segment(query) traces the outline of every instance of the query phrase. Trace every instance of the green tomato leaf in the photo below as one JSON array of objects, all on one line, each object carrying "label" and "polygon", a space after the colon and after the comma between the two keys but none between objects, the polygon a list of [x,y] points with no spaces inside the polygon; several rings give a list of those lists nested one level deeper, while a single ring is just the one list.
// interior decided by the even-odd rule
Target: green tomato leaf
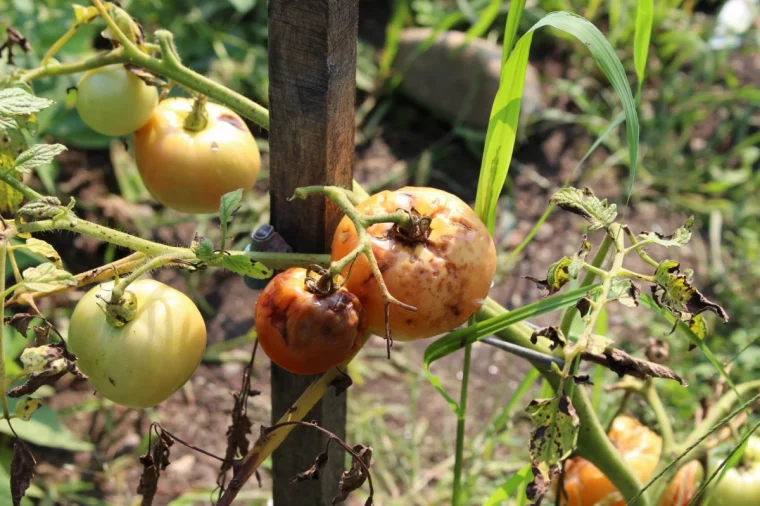
[{"label": "green tomato leaf", "polygon": [[219,216],[220,216],[221,225],[226,231],[226,228],[231,221],[235,212],[241,204],[243,191],[242,188],[223,195],[221,199]]},{"label": "green tomato leaf", "polygon": [[[0,170],[5,171],[11,170],[16,165],[16,157],[24,152],[28,145],[22,131],[18,128],[11,127],[9,121],[2,124],[9,127],[0,129]],[[19,192],[4,182],[0,182],[0,212],[7,213],[15,213],[23,200],[23,195]],[[20,181],[23,177],[21,173],[14,171],[11,175]],[[14,125],[18,124],[14,120]]]},{"label": "green tomato leaf", "polygon": [[43,404],[42,400],[34,398],[27,398],[17,404],[15,412],[17,418],[25,421],[29,421],[34,413],[41,408]]},{"label": "green tomato leaf", "polygon": [[530,453],[531,465],[534,477],[532,482],[528,487],[528,498],[538,502],[549,489],[553,481],[558,477],[560,469],[560,463],[570,456],[576,445],[580,424],[579,419],[569,397],[563,394],[559,394],[555,397],[550,399],[537,399],[532,401],[525,410],[531,415],[532,429],[530,441]]},{"label": "green tomato leaf", "polygon": [[222,255],[217,258],[210,264],[224,268],[239,275],[259,279],[269,279],[273,274],[272,270],[256,260],[254,260],[248,253],[233,255]]},{"label": "green tomato leaf", "polygon": [[57,251],[47,242],[34,238],[30,238],[26,240],[25,247],[34,253],[42,256],[48,259],[56,268],[62,269],[63,267],[61,258]]},{"label": "green tomato leaf", "polygon": [[93,6],[84,6],[77,4],[72,4],[72,5],[77,23],[85,22],[94,18],[98,16],[98,10]]},{"label": "green tomato leaf", "polygon": [[585,235],[582,239],[581,245],[577,253],[572,257],[570,265],[568,267],[568,273],[573,279],[577,279],[578,275],[583,267],[585,259],[591,248],[591,243],[587,241]]},{"label": "green tomato leaf", "polygon": [[653,242],[656,244],[666,247],[680,247],[686,245],[690,240],[692,235],[691,230],[694,220],[694,216],[690,216],[682,227],[679,227],[674,233],[667,236],[656,232],[644,232],[639,235],[639,240]]},{"label": "green tomato leaf", "polygon": [[27,115],[36,113],[49,107],[56,102],[43,98],[37,97],[26,91],[17,87],[0,90],[0,114],[9,115]]},{"label": "green tomato leaf", "polygon": [[61,144],[37,144],[18,155],[15,161],[15,171],[23,173],[28,173],[35,169],[51,162],[59,154],[67,150],[67,148]]},{"label": "green tomato leaf", "polygon": [[[34,417],[28,421],[14,421],[13,426],[17,434],[22,440],[36,445],[73,451],[92,451],[92,444],[80,440],[69,431],[50,407],[42,405],[36,412]],[[14,436],[6,422],[0,425],[0,433]],[[9,409],[14,413],[17,402],[23,402],[9,397]]]},{"label": "green tomato leaf", "polygon": [[680,263],[670,260],[665,260],[658,265],[655,274],[656,284],[651,287],[652,297],[659,307],[666,309],[676,316],[682,321],[690,325],[694,317],[706,311],[711,311],[718,315],[725,323],[730,318],[721,306],[709,300],[691,284],[691,276],[688,270],[683,274],[680,273]]},{"label": "green tomato leaf", "polygon": [[191,246],[192,251],[195,253],[199,260],[203,262],[208,262],[212,260],[215,256],[214,247],[212,241],[205,237],[196,237]]},{"label": "green tomato leaf", "polygon": [[24,286],[28,291],[43,292],[53,291],[65,286],[76,286],[76,280],[73,275],[63,270],[58,268],[52,263],[44,263],[35,267],[29,268],[23,272]]},{"label": "green tomato leaf", "polygon": [[628,307],[638,307],[639,303],[640,288],[629,279],[613,278],[608,296],[608,300],[616,300],[621,304]]},{"label": "green tomato leaf", "polygon": [[580,216],[587,220],[590,224],[589,229],[591,231],[606,227],[614,221],[617,215],[616,204],[608,204],[607,200],[600,201],[589,188],[582,190],[570,187],[558,190],[550,200],[564,210],[571,212]]}]

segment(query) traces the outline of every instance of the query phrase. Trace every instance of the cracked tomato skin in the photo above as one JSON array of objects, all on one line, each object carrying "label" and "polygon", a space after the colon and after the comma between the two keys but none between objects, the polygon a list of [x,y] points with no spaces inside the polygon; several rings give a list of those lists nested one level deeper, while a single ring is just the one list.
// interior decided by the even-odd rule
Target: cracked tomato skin
[{"label": "cracked tomato skin", "polygon": [[[493,241],[485,226],[470,207],[457,197],[441,190],[422,187],[406,187],[395,191],[384,191],[370,197],[359,204],[356,210],[366,215],[393,213],[400,209],[411,211],[412,207],[422,215],[432,218],[429,237],[424,242],[410,243],[388,237],[393,224],[384,223],[372,225],[367,230],[372,238],[372,248],[390,294],[402,302],[418,308],[415,313],[395,305],[390,306],[390,324],[392,339],[402,341],[410,341],[442,334],[462,324],[478,310],[489,292],[496,267],[496,253]],[[348,277],[344,286],[358,297],[367,311],[370,333],[385,336],[385,319],[383,297],[365,256],[361,254],[343,274]],[[338,226],[334,236],[331,251],[333,261],[343,258],[356,247],[358,240],[355,227],[348,217],[344,217]]]},{"label": "cracked tomato skin", "polygon": [[136,296],[136,316],[122,327],[111,326],[103,309],[105,302],[98,297],[108,300],[114,282],[100,284],[87,292],[78,303],[72,315],[68,333],[68,344],[72,352],[76,354],[78,367],[89,376],[89,382],[104,397],[118,404],[133,408],[149,408],[162,402],[188,381],[200,363],[206,348],[206,327],[201,313],[189,297],[177,290],[152,279],[141,279],[131,283],[126,290]]},{"label": "cracked tomato skin", "polygon": [[367,323],[365,312],[358,298],[344,288],[340,288],[330,295],[318,296],[308,291],[305,285],[307,269],[291,268],[275,276],[263,290],[257,302],[255,314],[255,325],[260,346],[275,364],[288,371],[303,375],[320,374],[342,363],[353,355],[362,345]]},{"label": "cracked tomato skin", "polygon": [[[564,490],[562,504],[566,506],[625,506],[626,502],[608,478],[588,460],[577,457],[568,460],[565,467]],[[659,460],[663,442],[660,437],[635,419],[627,416],[619,416],[614,421],[608,436],[641,482],[646,482],[654,470]]]},{"label": "cracked tomato skin", "polygon": [[160,103],[147,123],[135,133],[134,140],[135,160],[142,179],[152,196],[163,205],[181,212],[204,214],[218,212],[222,195],[241,188],[246,192],[255,184],[260,170],[260,152],[253,136],[245,123],[236,113],[221,105],[212,103],[207,104],[208,123],[204,129],[197,131],[186,130],[183,125],[193,106],[193,100],[185,98],[170,98]]},{"label": "cracked tomato skin", "polygon": [[77,86],[76,109],[83,122],[93,130],[104,135],[113,136],[124,136],[132,133],[147,123],[158,103],[158,92],[156,88],[148,85],[122,65],[111,65],[87,71],[82,77]]}]

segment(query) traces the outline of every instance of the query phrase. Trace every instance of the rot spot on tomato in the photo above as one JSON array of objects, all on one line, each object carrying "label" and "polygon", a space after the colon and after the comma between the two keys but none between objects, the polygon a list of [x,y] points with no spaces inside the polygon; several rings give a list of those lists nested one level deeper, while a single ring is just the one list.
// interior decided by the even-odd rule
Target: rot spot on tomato
[{"label": "rot spot on tomato", "polygon": [[[462,324],[479,309],[489,292],[496,267],[495,245],[487,229],[470,207],[457,197],[439,189],[416,187],[406,187],[396,191],[384,191],[370,197],[356,206],[359,212],[368,216],[392,213],[398,210],[414,211],[431,219],[427,237],[413,241],[405,241],[391,235],[392,224],[386,223],[372,225],[367,229],[372,241],[372,249],[389,292],[397,299],[416,308],[416,313],[394,305],[390,309],[390,326],[393,339],[404,341],[426,338],[446,332]],[[385,309],[381,290],[372,274],[368,260],[362,255],[343,273],[347,278],[344,286],[358,297],[367,312],[370,332],[381,336],[385,334]],[[359,244],[355,228],[348,217],[344,217],[336,230],[331,250],[333,261],[343,258]]]},{"label": "rot spot on tomato", "polygon": [[291,372],[305,375],[322,373],[342,363],[354,354],[361,347],[367,324],[365,312],[358,298],[342,287],[327,295],[312,294],[305,285],[307,272],[304,268],[291,268],[275,276],[263,290],[257,302],[255,314],[255,323],[260,346],[275,364]]}]

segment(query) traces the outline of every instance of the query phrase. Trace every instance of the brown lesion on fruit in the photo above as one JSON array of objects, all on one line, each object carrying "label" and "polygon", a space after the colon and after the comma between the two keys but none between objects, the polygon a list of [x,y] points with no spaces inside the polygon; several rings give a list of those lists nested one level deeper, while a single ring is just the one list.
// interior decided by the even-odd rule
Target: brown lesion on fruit
[{"label": "brown lesion on fruit", "polygon": [[287,345],[288,344],[288,336],[286,324],[288,311],[292,301],[282,308],[277,305],[273,297],[268,297],[264,302],[264,306],[269,316],[270,322],[273,328],[275,328]]},{"label": "brown lesion on fruit", "polygon": [[227,113],[223,113],[218,117],[218,121],[227,123],[236,128],[242,131],[246,131],[247,129],[246,125],[242,121],[239,117]]},{"label": "brown lesion on fruit", "polygon": [[116,383],[114,379],[109,376],[108,378],[109,382],[113,385],[111,386],[116,386]]}]

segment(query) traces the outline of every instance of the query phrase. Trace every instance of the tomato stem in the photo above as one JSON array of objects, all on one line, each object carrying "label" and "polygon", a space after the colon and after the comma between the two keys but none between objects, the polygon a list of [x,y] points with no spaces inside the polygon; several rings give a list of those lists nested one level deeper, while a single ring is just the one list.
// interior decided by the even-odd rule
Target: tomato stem
[{"label": "tomato stem", "polygon": [[184,129],[193,132],[197,132],[203,130],[208,125],[208,114],[206,109],[207,99],[204,95],[200,94],[194,100],[191,113],[185,118],[183,125]]},{"label": "tomato stem", "polygon": [[[130,284],[146,273],[159,268],[174,265],[180,265],[183,258],[178,256],[173,253],[162,255],[150,259],[145,262],[139,267],[135,269],[127,276],[121,279],[114,285],[111,295],[111,304],[118,304],[124,295],[127,288]],[[194,258],[194,255],[185,254],[184,259]]]},{"label": "tomato stem", "polygon": [[[5,281],[6,259],[8,243],[8,237],[5,230],[0,233],[0,270],[3,274],[0,278],[0,292],[5,292]],[[5,323],[0,324],[0,376],[5,382],[6,376],[6,361],[4,343],[4,333]],[[9,420],[9,410],[7,396],[5,387],[0,394],[0,401],[2,405],[3,415],[6,420]],[[5,315],[5,295],[0,298],[0,315]]]}]

